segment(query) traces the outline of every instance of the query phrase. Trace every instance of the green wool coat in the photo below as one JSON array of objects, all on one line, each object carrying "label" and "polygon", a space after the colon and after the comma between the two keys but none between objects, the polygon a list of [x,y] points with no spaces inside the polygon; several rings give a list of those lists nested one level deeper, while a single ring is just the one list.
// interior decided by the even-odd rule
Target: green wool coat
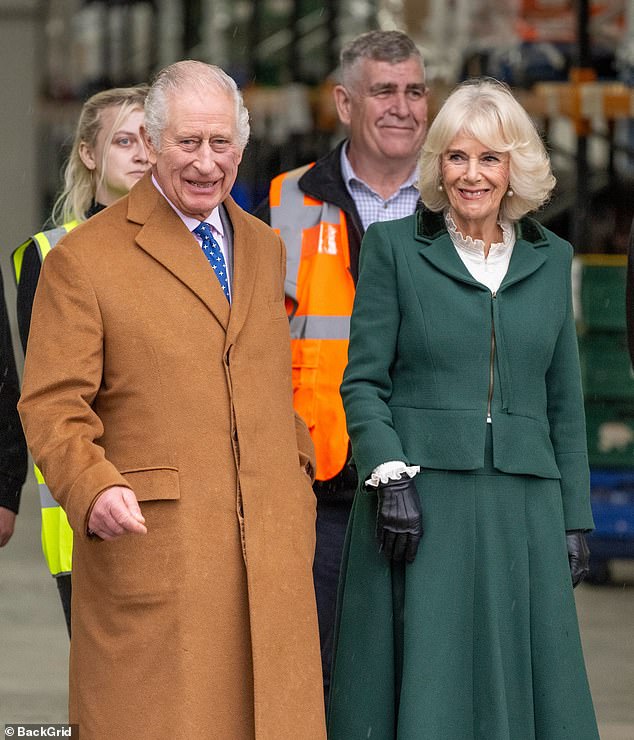
[{"label": "green wool coat", "polygon": [[376,496],[361,487],[355,498],[343,556],[335,655],[329,705],[328,740],[599,740],[584,664],[566,549],[565,529],[592,529],[583,401],[571,293],[571,246],[527,217],[516,224],[516,240],[508,271],[496,294],[472,278],[452,243],[442,216],[424,212],[401,220],[371,226],[363,240],[348,359],[342,390],[353,454],[363,482],[380,463],[398,459],[422,468],[414,480],[420,498],[424,533],[414,563],[390,563],[375,542]]},{"label": "green wool coat", "polygon": [[[516,224],[517,239],[508,271],[495,295],[470,275],[453,246],[441,215],[423,212],[397,221],[369,227],[361,255],[359,282],[351,326],[349,362],[341,388],[355,460],[363,481],[378,464],[395,459],[433,469],[472,470],[483,467],[488,398],[491,372],[491,338],[494,329],[496,346],[491,411],[495,468],[503,472],[560,479],[566,529],[592,529],[585,424],[577,344],[571,297],[572,246],[528,217]],[[371,282],[363,279],[363,271],[373,276]]]}]

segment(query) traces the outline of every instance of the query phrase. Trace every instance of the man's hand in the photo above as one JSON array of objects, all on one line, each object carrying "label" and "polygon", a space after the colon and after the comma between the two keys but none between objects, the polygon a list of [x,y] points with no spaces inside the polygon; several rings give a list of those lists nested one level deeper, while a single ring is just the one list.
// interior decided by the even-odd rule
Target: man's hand
[{"label": "man's hand", "polygon": [[97,499],[91,512],[88,524],[89,533],[96,535],[104,540],[111,541],[124,534],[147,534],[147,529],[144,524],[145,520],[142,514],[134,492],[128,488],[120,486],[112,486],[101,493]]},{"label": "man's hand", "polygon": [[9,541],[13,535],[15,523],[16,515],[13,511],[4,507],[0,506],[0,547],[4,547]]}]

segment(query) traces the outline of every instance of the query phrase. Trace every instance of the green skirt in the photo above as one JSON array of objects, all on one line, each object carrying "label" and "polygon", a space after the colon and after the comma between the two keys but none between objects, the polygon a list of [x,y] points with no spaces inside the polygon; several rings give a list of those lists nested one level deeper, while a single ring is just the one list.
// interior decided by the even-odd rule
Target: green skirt
[{"label": "green skirt", "polygon": [[414,564],[392,564],[378,551],[375,538],[376,496],[361,490],[356,496],[349,526],[342,567],[337,634],[329,708],[328,740],[599,740],[598,732],[584,664],[567,556],[559,480],[502,474],[491,466],[490,441],[485,469],[467,472],[423,470],[416,478],[422,508],[424,533]]}]

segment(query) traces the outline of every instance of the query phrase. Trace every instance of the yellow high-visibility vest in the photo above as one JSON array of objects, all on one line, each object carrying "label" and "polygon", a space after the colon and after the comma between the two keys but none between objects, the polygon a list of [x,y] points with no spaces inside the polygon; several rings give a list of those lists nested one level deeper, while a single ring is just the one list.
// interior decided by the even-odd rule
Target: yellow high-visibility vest
[{"label": "yellow high-visibility vest", "polygon": [[[35,476],[37,481],[40,500],[42,525],[41,530],[42,549],[50,571],[53,576],[70,574],[72,566],[72,556],[73,534],[64,511],[53,498],[39,469],[34,465]],[[60,239],[80,223],[74,220],[60,227],[36,234],[18,247],[12,254],[12,261],[15,280],[19,285],[25,249],[32,240],[35,244],[42,261]]]}]

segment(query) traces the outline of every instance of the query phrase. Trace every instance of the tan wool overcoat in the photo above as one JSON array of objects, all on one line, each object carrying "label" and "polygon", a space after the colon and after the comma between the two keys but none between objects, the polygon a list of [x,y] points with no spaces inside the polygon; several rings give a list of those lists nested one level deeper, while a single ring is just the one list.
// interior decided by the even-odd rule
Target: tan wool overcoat
[{"label": "tan wool overcoat", "polygon": [[[312,571],[315,501],[305,466],[314,454],[307,429],[293,412],[289,331],[284,302],[285,249],[277,234],[228,199],[224,204],[233,227],[233,271],[231,308],[194,237],[147,176],[124,198],[67,235],[45,260],[34,305],[20,409],[30,449],[52,492],[66,512],[74,532],[72,627],[70,670],[70,721],[79,723],[83,740],[321,740],[325,739],[321,674]],[[113,484],[132,488],[146,520],[147,535],[127,535],[108,542],[87,535],[87,521],[96,495]]]}]

